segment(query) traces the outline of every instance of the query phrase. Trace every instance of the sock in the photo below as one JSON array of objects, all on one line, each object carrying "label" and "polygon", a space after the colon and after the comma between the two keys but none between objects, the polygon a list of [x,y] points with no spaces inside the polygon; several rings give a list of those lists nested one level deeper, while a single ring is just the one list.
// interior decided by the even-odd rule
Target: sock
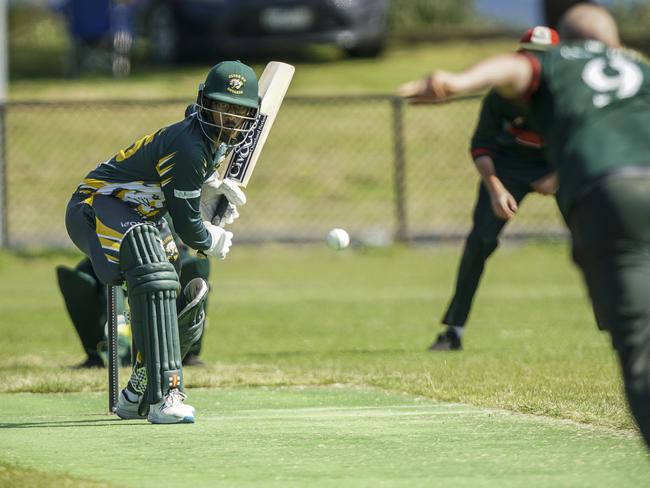
[{"label": "sock", "polygon": [[139,395],[129,390],[128,386],[127,388],[124,389],[124,393],[126,397],[130,402],[135,403],[139,401]]},{"label": "sock", "polygon": [[463,334],[464,330],[464,327],[462,326],[449,326],[449,330],[452,330],[458,338],[461,338]]}]

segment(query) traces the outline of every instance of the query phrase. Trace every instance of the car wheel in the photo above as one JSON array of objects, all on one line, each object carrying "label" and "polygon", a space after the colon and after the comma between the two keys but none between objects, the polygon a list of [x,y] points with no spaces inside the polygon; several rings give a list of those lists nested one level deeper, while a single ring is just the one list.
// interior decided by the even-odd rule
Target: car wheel
[{"label": "car wheel", "polygon": [[166,64],[177,60],[179,53],[179,49],[180,37],[172,8],[168,5],[164,4],[158,4],[153,6],[149,14],[148,35],[150,42],[150,54],[153,61],[160,64]]}]

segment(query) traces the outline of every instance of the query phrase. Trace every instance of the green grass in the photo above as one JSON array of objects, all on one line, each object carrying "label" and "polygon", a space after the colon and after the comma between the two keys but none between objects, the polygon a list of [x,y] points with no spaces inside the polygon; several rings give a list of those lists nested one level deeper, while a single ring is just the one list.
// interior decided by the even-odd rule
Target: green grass
[{"label": "green grass", "polygon": [[[645,452],[627,436],[601,430],[457,404],[450,405],[374,389],[338,388],[245,388],[191,391],[191,400],[200,412],[197,425],[153,426],[141,421],[121,421],[102,413],[104,397],[98,394],[40,395],[12,395],[10,403],[2,409],[3,461],[18,463],[29,468],[68,474],[73,479],[100,480],[122,486],[156,487],[166,482],[186,486],[262,486],[269,487],[302,486],[328,487],[341,486],[431,486],[442,482],[447,487],[517,487],[527,484],[537,487],[634,487],[642,485],[650,474]],[[153,451],[157,462],[150,462]]]},{"label": "green grass", "polygon": [[[215,263],[213,278],[214,294],[206,336],[205,357],[214,366],[194,371],[188,378],[189,386],[293,385],[360,384],[401,391],[437,399],[544,415],[624,429],[632,428],[621,394],[617,367],[606,336],[596,331],[578,276],[569,264],[564,246],[550,245],[503,249],[492,259],[476,302],[462,354],[431,354],[424,351],[438,329],[437,324],[450,295],[459,248],[358,250],[335,253],[315,246],[295,249],[235,247],[227,261]],[[0,392],[98,391],[105,388],[104,373],[68,371],[67,367],[83,359],[72,328],[68,323],[56,288],[53,269],[56,262],[75,263],[73,258],[21,258],[5,254],[0,262],[3,318],[0,363],[4,377]]]},{"label": "green grass", "polygon": [[[368,486],[383,478],[385,486],[431,485],[433,477],[448,480],[445,486],[520,486],[526,481],[535,486],[638,486],[647,474],[647,458],[625,406],[617,364],[606,335],[597,331],[582,285],[563,244],[505,246],[491,260],[477,298],[461,353],[431,353],[424,350],[439,330],[438,321],[449,298],[460,247],[441,247],[329,250],[324,247],[235,246],[225,262],[214,262],[209,319],[202,356],[209,366],[185,369],[185,380],[200,416],[197,425],[157,428],[138,421],[124,424],[102,414],[105,408],[106,372],[71,370],[84,357],[55,285],[54,265],[76,263],[77,254],[43,253],[0,253],[0,335],[0,390],[3,439],[0,484],[14,485],[43,476],[77,487],[91,482],[137,483],[138,475],[125,482],[120,473],[144,451],[124,439],[170,439],[188,451],[183,458],[191,467],[206,457],[203,478],[193,476],[198,466],[181,475],[197,484],[221,481],[224,486],[263,485]],[[392,407],[417,403],[428,406],[419,415],[403,416]],[[103,452],[103,463],[79,463],[79,455]],[[48,454],[61,442],[70,447],[51,462]],[[314,417],[311,407],[333,408],[331,415]],[[387,408],[378,418],[363,410],[374,405]],[[138,466],[145,477],[149,465]]]}]

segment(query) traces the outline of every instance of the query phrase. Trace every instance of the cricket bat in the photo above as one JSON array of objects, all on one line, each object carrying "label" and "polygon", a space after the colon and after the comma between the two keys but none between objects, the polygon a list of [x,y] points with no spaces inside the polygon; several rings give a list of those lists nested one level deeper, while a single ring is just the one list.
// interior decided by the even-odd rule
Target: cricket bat
[{"label": "cricket bat", "polygon": [[[288,64],[271,60],[266,66],[258,82],[258,89],[261,100],[255,128],[242,144],[236,147],[232,152],[227,161],[223,177],[235,181],[242,189],[247,187],[253,172],[280,108],[293,76],[296,67]],[[222,217],[227,208],[228,202],[226,198],[222,196],[216,209],[215,216]]]}]

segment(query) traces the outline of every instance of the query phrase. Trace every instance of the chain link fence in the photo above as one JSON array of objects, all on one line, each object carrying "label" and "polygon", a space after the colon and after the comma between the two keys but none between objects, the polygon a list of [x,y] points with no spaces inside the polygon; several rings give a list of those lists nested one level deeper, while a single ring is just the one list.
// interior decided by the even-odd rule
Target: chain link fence
[{"label": "chain link fence", "polygon": [[[462,237],[469,230],[473,206],[479,180],[467,150],[479,109],[479,97],[464,98],[449,104],[430,106],[409,106],[392,96],[367,96],[363,97],[292,97],[285,102],[247,190],[249,201],[240,211],[241,217],[232,228],[238,242],[306,242],[320,240],[331,227],[346,227],[354,241],[380,245],[396,241],[415,241]],[[188,101],[161,101],[28,103],[10,103],[5,112],[6,155],[5,164],[4,244],[11,247],[40,246],[71,246],[63,224],[65,207],[72,191],[92,168],[142,136],[181,118]],[[553,198],[530,195],[521,207],[520,213],[508,227],[505,235],[531,237],[563,235],[563,228]]]}]

